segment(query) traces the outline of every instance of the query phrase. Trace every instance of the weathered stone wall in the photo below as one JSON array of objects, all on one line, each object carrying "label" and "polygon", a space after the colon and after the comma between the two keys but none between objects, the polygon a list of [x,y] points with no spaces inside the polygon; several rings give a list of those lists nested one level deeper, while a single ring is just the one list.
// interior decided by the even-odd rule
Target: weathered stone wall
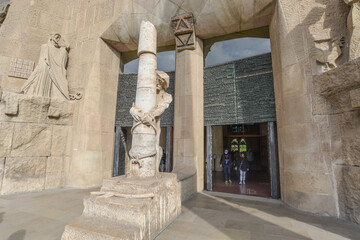
[{"label": "weathered stone wall", "polygon": [[18,91],[26,79],[16,78],[8,76],[10,60],[16,58],[34,61],[36,66],[39,56],[41,44],[46,42],[51,32],[60,32],[70,46],[69,59],[67,71],[70,92],[79,91],[84,95],[74,113],[72,132],[73,138],[70,161],[67,177],[66,185],[80,187],[100,185],[103,178],[111,177],[113,158],[115,109],[116,105],[117,81],[120,65],[120,54],[111,49],[100,37],[101,35],[120,13],[125,10],[132,1],[96,0],[91,2],[82,0],[38,0],[34,1],[28,0],[13,0],[6,18],[0,29],[0,84],[2,89]]},{"label": "weathered stone wall", "polygon": [[1,194],[7,194],[63,187],[66,182],[66,175],[70,162],[72,137],[71,126],[73,113],[76,104],[71,102],[34,96],[28,96],[21,94],[7,92],[3,92],[0,104],[0,134],[1,138],[0,143],[0,186]]},{"label": "weathered stone wall", "polygon": [[[270,28],[274,78],[278,133],[281,188],[282,201],[295,208],[318,214],[338,217],[341,216],[340,203],[338,199],[338,182],[332,161],[334,160],[330,153],[330,149],[337,144],[342,148],[346,147],[339,141],[332,141],[330,136],[339,131],[339,128],[348,128],[345,121],[336,127],[330,125],[328,113],[322,116],[315,112],[324,110],[324,100],[314,91],[313,76],[319,74],[319,65],[311,56],[312,49],[317,46],[316,40],[322,39],[324,45],[331,38],[343,35],[348,42],[346,27],[346,20],[349,9],[343,1],[333,0],[314,1],[310,0],[301,1],[289,0],[279,0]],[[346,61],[346,53],[336,61],[340,65]],[[353,175],[349,175],[348,179],[354,180]],[[355,136],[355,132],[346,134]],[[337,137],[342,138],[341,132]]]},{"label": "weathered stone wall", "polygon": [[326,163],[333,171],[333,175],[339,208],[340,217],[359,223],[360,223],[360,185],[358,184],[360,177],[360,113],[358,109],[359,106],[355,103],[357,96],[351,93],[360,89],[360,59],[356,59],[341,66],[318,76],[314,78],[314,87],[316,94],[318,94],[318,101],[313,101],[313,113],[322,122],[318,124],[321,126],[322,144],[323,148],[327,153]]}]

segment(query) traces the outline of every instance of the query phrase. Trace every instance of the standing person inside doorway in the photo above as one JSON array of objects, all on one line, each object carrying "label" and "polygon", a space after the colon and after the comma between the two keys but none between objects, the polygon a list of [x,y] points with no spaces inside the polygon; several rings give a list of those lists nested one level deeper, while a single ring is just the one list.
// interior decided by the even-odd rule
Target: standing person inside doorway
[{"label": "standing person inside doorway", "polygon": [[223,167],[224,169],[225,179],[225,183],[231,183],[231,165],[232,161],[231,156],[228,149],[226,148],[223,155],[222,156],[220,162],[220,167]]},{"label": "standing person inside doorway", "polygon": [[239,169],[240,175],[240,179],[239,184],[245,184],[246,176],[246,171],[249,171],[249,165],[244,153],[241,153],[241,156],[238,160],[237,158],[236,164],[238,171]]}]

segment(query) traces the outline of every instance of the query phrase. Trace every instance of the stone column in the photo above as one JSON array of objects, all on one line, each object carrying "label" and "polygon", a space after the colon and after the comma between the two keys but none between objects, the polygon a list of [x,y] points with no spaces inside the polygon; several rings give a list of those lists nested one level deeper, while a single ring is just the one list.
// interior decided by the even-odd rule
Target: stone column
[{"label": "stone column", "polygon": [[268,144],[269,158],[270,168],[271,188],[271,194],[272,198],[277,199],[280,197],[279,192],[279,175],[278,170],[279,172],[278,162],[277,145],[276,130],[275,123],[273,122],[268,122]]},{"label": "stone column", "polygon": [[214,154],[216,155],[216,159],[214,161],[214,170],[218,172],[224,171],[222,167],[220,167],[220,160],[222,155],[224,151],[223,140],[223,126],[213,126],[212,129],[212,137],[213,135],[212,142],[212,152],[213,156]]},{"label": "stone column", "polygon": [[[173,18],[173,22],[175,23],[176,53],[175,86],[174,126],[174,172],[180,172],[186,176],[196,171],[197,175],[197,190],[200,191],[204,188],[204,130],[203,107],[203,70],[204,66],[203,51],[203,41],[195,36],[192,19],[188,14]],[[186,26],[191,28],[182,29],[181,26]]]},{"label": "stone column", "polygon": [[[135,107],[137,109],[146,115],[148,113],[156,107],[156,69],[157,65],[156,48],[156,41],[157,37],[156,30],[153,24],[144,21],[141,23],[138,49],[139,65],[136,94]],[[136,161],[132,161],[131,168],[131,173],[136,176],[145,177],[155,176],[155,153],[156,155],[155,142],[156,132],[154,123],[152,124],[144,124],[140,121],[134,121],[134,125],[132,129],[132,147],[130,151],[133,160],[139,159]]]},{"label": "stone column", "polygon": [[165,172],[170,172],[170,159],[171,149],[170,151],[171,147],[171,127],[169,126],[167,127],[166,138],[166,159],[165,168]]},{"label": "stone column", "polygon": [[207,163],[206,167],[207,173],[206,171],[207,176],[206,180],[207,184],[206,187],[208,191],[212,191],[212,161],[213,163],[212,154],[212,126],[206,126],[206,128],[207,136],[206,134],[207,140]]}]

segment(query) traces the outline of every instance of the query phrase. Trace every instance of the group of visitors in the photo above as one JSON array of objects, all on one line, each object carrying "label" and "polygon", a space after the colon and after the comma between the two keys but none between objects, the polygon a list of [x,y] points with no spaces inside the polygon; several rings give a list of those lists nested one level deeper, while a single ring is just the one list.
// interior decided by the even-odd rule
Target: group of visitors
[{"label": "group of visitors", "polygon": [[235,170],[239,172],[240,179],[239,180],[239,184],[245,184],[246,176],[246,172],[249,171],[249,164],[245,156],[245,152],[241,152],[240,157],[234,161],[233,160],[231,154],[230,154],[228,149],[225,149],[224,153],[221,158],[220,163],[220,167],[223,167],[225,176],[225,184],[232,183],[231,178],[231,170],[234,164],[235,166]]}]

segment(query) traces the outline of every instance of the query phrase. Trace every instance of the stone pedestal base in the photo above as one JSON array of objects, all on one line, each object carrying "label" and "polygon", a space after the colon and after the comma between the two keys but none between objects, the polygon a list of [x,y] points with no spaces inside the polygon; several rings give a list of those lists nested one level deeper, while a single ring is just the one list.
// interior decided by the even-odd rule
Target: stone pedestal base
[{"label": "stone pedestal base", "polygon": [[82,239],[86,240],[97,239],[111,240],[136,239],[153,239],[177,217],[181,211],[181,202],[176,174],[166,173],[161,173],[158,177],[144,178],[134,178],[123,176],[112,178],[104,181],[103,185],[100,192],[94,192],[88,197],[84,199],[84,210],[82,215],[67,225],[63,234],[62,240],[78,240]]}]

